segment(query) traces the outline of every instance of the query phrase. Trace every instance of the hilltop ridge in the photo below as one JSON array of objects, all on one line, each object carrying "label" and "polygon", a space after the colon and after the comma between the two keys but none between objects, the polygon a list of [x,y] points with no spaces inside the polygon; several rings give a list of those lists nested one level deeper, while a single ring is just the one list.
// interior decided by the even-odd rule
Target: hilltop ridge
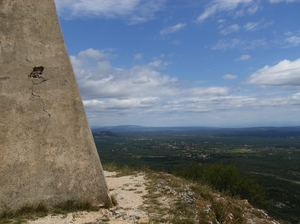
[{"label": "hilltop ridge", "polygon": [[136,223],[142,224],[151,223],[221,223],[261,224],[279,224],[284,223],[270,218],[266,212],[260,209],[255,208],[249,204],[247,200],[240,200],[236,198],[231,198],[213,190],[209,187],[205,185],[199,186],[191,182],[167,173],[150,171],[134,171],[125,169],[116,171],[110,167],[104,167],[110,194],[117,202],[110,208],[99,208],[98,211],[81,211],[69,213],[62,215],[48,215],[39,219],[24,221],[28,224],[92,224],[109,223],[113,224]]}]

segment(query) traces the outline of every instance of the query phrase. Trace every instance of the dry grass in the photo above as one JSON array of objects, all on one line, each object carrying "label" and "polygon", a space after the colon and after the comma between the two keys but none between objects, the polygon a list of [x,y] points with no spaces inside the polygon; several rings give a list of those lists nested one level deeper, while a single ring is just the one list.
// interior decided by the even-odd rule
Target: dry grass
[{"label": "dry grass", "polygon": [[103,165],[103,170],[105,170],[111,172],[115,172],[117,173],[116,177],[126,176],[130,175],[134,175],[134,174],[138,173],[138,172],[131,168],[125,165],[126,166],[118,166],[118,165],[114,163],[109,163],[111,164],[107,164]]},{"label": "dry grass", "polygon": [[71,212],[80,211],[96,211],[100,209],[96,206],[92,206],[89,202],[85,202],[65,201],[67,202],[60,203],[52,207],[48,207],[43,204],[40,204],[36,206],[30,205],[28,204],[23,206],[19,209],[15,211],[4,211],[0,216],[0,224],[6,224],[11,223],[15,224],[22,223],[26,222],[26,220],[35,219],[46,216],[49,214],[67,214]]},{"label": "dry grass", "polygon": [[255,208],[250,205],[247,200],[241,200],[236,197],[231,197],[214,190],[209,186],[196,183],[164,173],[159,173],[151,171],[147,171],[146,175],[148,179],[147,186],[148,194],[146,197],[144,208],[148,211],[151,223],[172,223],[176,224],[183,223],[191,224],[196,223],[222,223],[226,224],[233,223],[246,224],[250,219],[254,223],[262,223],[269,224],[282,223],[271,219],[264,211]]}]

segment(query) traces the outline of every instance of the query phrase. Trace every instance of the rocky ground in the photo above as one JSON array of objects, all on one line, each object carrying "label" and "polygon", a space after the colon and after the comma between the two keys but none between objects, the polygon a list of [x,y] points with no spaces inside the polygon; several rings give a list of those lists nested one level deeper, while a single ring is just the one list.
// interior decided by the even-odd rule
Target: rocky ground
[{"label": "rocky ground", "polygon": [[49,215],[45,217],[35,220],[31,220],[26,223],[31,224],[91,224],[110,223],[114,224],[135,223],[149,223],[149,217],[148,213],[139,208],[143,205],[144,197],[147,194],[145,182],[145,175],[140,173],[134,175],[124,176],[116,176],[116,172],[111,172],[105,171],[105,175],[110,193],[111,196],[115,198],[118,204],[110,209],[106,209],[102,208],[98,211],[88,212],[82,212],[70,213],[66,215]]},{"label": "rocky ground", "polygon": [[257,224],[261,223],[268,224],[279,224],[280,222],[271,219],[264,211],[254,208],[245,200],[240,200],[228,198],[217,193],[213,193],[208,186],[196,187],[191,183],[176,177],[163,173],[147,173],[141,172],[130,175],[120,176],[115,172],[111,172],[105,171],[106,178],[109,189],[112,196],[117,201],[117,205],[109,209],[100,208],[99,211],[69,213],[65,215],[49,215],[45,217],[34,220],[30,220],[25,223],[30,224],[99,224],[103,223],[120,224],[126,224],[137,223],[141,224],[152,223],[224,223],[234,223]]}]

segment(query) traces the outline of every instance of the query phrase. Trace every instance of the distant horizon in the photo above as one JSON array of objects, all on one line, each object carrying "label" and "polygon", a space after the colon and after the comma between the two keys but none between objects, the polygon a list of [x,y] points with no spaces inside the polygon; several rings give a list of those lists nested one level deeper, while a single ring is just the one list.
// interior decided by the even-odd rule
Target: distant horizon
[{"label": "distant horizon", "polygon": [[292,125],[274,126],[271,125],[267,126],[203,126],[199,125],[195,126],[152,126],[134,125],[109,125],[105,126],[97,125],[90,125],[91,128],[96,128],[115,127],[132,127],[151,128],[287,128],[300,127],[300,125]]}]

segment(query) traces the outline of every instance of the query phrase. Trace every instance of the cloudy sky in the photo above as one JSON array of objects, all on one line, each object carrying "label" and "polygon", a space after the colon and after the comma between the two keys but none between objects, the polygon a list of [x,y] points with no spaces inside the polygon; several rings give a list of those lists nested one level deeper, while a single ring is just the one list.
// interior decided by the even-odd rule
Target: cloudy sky
[{"label": "cloudy sky", "polygon": [[132,125],[153,126],[211,126],[234,127],[257,126],[283,126],[300,125],[300,0],[90,0],[55,0],[63,33],[84,103],[90,124],[94,126]]}]

